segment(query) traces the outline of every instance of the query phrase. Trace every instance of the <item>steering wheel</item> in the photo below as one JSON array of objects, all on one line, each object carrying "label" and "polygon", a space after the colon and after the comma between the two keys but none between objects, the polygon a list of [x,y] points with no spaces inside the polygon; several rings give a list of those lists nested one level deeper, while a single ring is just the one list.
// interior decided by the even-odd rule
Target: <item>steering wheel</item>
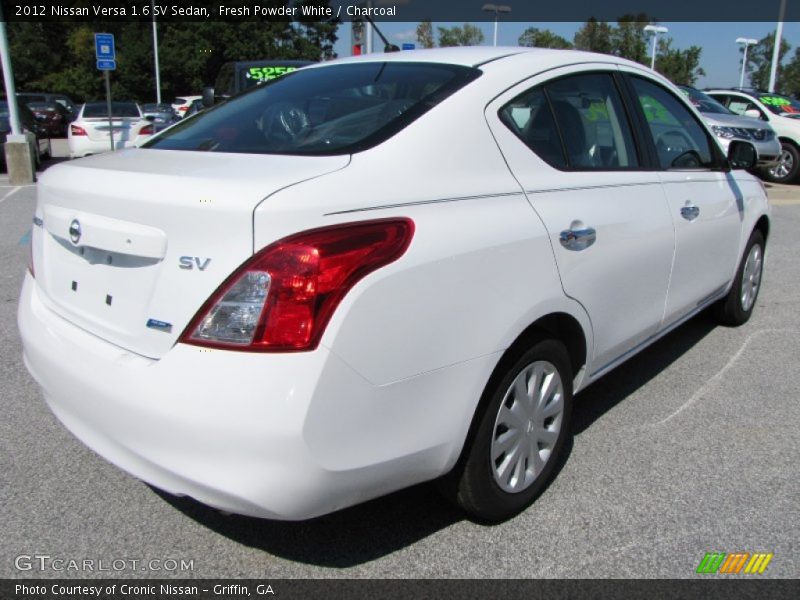
[{"label": "steering wheel", "polygon": [[278,102],[271,106],[264,112],[262,129],[265,137],[283,143],[291,142],[309,132],[311,128],[311,123],[307,114],[301,106],[288,102]]}]

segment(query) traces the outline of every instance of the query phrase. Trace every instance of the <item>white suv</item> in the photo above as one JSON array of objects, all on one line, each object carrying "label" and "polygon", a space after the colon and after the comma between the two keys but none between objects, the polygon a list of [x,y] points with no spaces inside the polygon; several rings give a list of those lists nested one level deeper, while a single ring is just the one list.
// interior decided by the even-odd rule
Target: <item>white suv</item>
[{"label": "white suv", "polygon": [[56,416],[80,439],[114,464],[158,487],[234,513],[303,520],[420,482],[442,477],[442,488],[470,514],[485,520],[504,519],[523,509],[543,490],[569,438],[573,395],[708,306],[730,325],[748,321],[759,292],[770,214],[763,186],[746,171],[757,159],[751,143],[732,141],[726,158],[694,108],[670,82],[638,64],[607,55],[538,49],[474,47],[378,54],[309,66],[159,134],[143,147],[55,165],[40,177],[32,238],[32,261],[22,289],[18,318],[26,364]]},{"label": "white suv", "polygon": [[777,183],[793,183],[800,175],[800,102],[779,94],[756,91],[714,89],[704,92],[737,114],[760,119],[768,123],[776,133],[781,143],[782,150],[777,165],[765,171],[766,178]]}]

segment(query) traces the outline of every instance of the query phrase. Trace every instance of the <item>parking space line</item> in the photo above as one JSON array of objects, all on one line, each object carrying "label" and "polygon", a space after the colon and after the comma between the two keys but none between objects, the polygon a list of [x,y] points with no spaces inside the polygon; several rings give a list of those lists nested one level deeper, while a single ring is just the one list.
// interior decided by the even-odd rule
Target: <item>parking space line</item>
[{"label": "parking space line", "polygon": [[690,398],[670,414],[666,417],[654,423],[649,424],[645,427],[656,427],[666,423],[694,404],[711,388],[722,379],[725,373],[729,371],[754,339],[762,334],[796,332],[799,330],[783,329],[762,329],[754,332],[747,337],[739,349],[717,373],[706,381],[701,387],[694,392]]},{"label": "parking space line", "polygon": [[22,188],[24,186],[15,186],[12,190],[8,192],[0,198],[0,203],[4,202],[7,199],[12,195]]}]

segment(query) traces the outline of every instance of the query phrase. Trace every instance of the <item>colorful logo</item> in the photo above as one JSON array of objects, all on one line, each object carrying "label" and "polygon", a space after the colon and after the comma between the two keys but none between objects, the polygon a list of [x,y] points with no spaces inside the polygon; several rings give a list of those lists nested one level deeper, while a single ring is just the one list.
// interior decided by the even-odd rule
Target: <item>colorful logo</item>
[{"label": "colorful logo", "polygon": [[763,574],[772,558],[774,553],[754,553],[740,552],[738,553],[706,553],[704,557],[697,568],[696,573],[701,574],[711,574],[715,573],[726,574]]}]

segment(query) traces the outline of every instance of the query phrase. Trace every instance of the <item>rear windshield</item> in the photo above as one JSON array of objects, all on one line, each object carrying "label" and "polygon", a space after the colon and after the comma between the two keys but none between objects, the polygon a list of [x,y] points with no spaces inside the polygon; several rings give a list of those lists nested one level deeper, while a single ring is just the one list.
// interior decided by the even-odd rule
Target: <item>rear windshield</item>
[{"label": "rear windshield", "polygon": [[[112,117],[140,117],[141,115],[138,107],[135,103],[119,102],[112,102]],[[87,103],[84,108],[82,114],[83,118],[90,118],[107,117],[108,113],[107,104],[102,102]]]},{"label": "rear windshield", "polygon": [[393,62],[376,62],[301,69],[263,84],[175,126],[146,144],[147,148],[262,154],[323,155],[358,152],[386,140],[480,74],[477,69],[452,65]]}]

